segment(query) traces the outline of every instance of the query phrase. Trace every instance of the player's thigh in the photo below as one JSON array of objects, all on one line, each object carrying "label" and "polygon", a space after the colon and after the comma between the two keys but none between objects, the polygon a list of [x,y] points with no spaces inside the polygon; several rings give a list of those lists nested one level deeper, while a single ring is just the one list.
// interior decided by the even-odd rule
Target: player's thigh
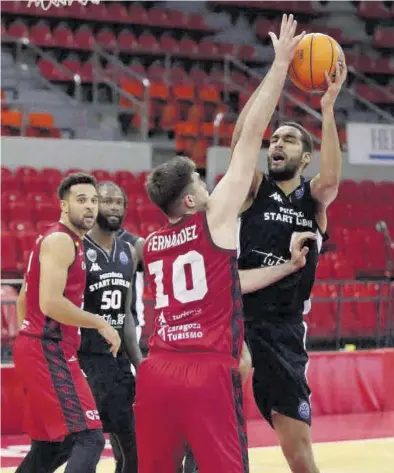
[{"label": "player's thigh", "polygon": [[166,369],[165,365],[148,358],[140,365],[136,382],[136,395],[134,409],[139,473],[174,473],[181,463],[184,450],[184,442],[178,414],[177,404],[174,391],[170,389],[172,371]]},{"label": "player's thigh", "polygon": [[201,392],[196,391],[196,396],[191,399],[189,418],[186,422],[186,437],[196,459],[200,473],[215,473],[219,471],[226,471],[226,473],[241,473],[248,472],[248,454],[246,428],[243,410],[242,389],[241,379],[238,370],[223,365],[215,369],[208,364],[210,383],[203,383],[203,388]]}]

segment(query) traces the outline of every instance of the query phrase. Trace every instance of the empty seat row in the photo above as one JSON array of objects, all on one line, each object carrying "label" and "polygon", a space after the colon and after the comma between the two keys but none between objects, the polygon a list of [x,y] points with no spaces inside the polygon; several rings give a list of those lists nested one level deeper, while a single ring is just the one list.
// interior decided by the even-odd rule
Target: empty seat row
[{"label": "empty seat row", "polygon": [[97,4],[90,3],[85,6],[75,1],[66,7],[51,6],[47,11],[42,9],[29,2],[12,0],[12,2],[5,2],[2,8],[2,12],[15,14],[32,15],[42,17],[49,16],[47,17],[78,19],[97,21],[102,21],[106,23],[133,24],[138,24],[171,29],[186,29],[200,31],[212,32],[214,28],[207,26],[204,17],[197,13],[192,13],[188,14],[177,10],[166,9],[155,6],[146,9],[142,6],[138,4],[130,2],[127,6],[123,3],[117,2],[101,2]]}]

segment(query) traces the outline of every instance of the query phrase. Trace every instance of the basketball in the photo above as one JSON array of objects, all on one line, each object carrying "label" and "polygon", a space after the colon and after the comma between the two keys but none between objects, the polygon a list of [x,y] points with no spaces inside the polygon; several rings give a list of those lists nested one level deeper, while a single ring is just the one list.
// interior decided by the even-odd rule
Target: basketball
[{"label": "basketball", "polygon": [[309,33],[303,38],[298,45],[292,62],[289,69],[289,75],[294,85],[305,92],[324,92],[327,88],[327,84],[325,76],[325,71],[327,71],[330,77],[334,77],[338,60],[340,65],[345,62],[344,54],[339,44],[331,37],[327,35],[318,33]]}]

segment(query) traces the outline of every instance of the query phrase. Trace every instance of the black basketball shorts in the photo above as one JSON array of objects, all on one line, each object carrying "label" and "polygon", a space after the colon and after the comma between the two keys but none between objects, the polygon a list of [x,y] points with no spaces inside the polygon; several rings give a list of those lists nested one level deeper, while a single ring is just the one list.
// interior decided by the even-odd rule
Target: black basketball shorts
[{"label": "black basketball shorts", "polygon": [[130,368],[130,362],[126,356],[119,355],[115,358],[109,354],[87,354],[79,353],[79,361],[82,369],[86,376],[96,401],[97,407],[103,426],[104,433],[132,433],[134,430],[134,421],[133,406],[135,391],[135,380]]},{"label": "black basketball shorts", "polygon": [[308,356],[305,348],[306,332],[306,323],[260,322],[256,324],[246,324],[246,334],[247,342],[251,351],[254,371],[252,383],[255,401],[262,415],[273,427],[271,415],[275,412],[304,422],[311,426],[311,410],[310,397],[311,391],[308,385],[306,374],[308,362]]}]

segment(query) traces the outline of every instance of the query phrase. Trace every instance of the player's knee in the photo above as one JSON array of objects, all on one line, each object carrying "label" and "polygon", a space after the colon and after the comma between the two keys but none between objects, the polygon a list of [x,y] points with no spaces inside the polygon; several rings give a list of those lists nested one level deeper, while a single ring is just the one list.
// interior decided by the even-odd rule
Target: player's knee
[{"label": "player's knee", "polygon": [[93,430],[88,430],[80,432],[76,435],[76,442],[83,445],[86,448],[94,451],[100,454],[103,450],[105,446],[105,440],[103,432],[101,429],[97,429]]},{"label": "player's knee", "polygon": [[312,448],[309,437],[305,436],[301,436],[296,439],[291,439],[291,441],[282,444],[282,449],[290,468],[293,473],[318,473],[314,460],[313,455]]}]

